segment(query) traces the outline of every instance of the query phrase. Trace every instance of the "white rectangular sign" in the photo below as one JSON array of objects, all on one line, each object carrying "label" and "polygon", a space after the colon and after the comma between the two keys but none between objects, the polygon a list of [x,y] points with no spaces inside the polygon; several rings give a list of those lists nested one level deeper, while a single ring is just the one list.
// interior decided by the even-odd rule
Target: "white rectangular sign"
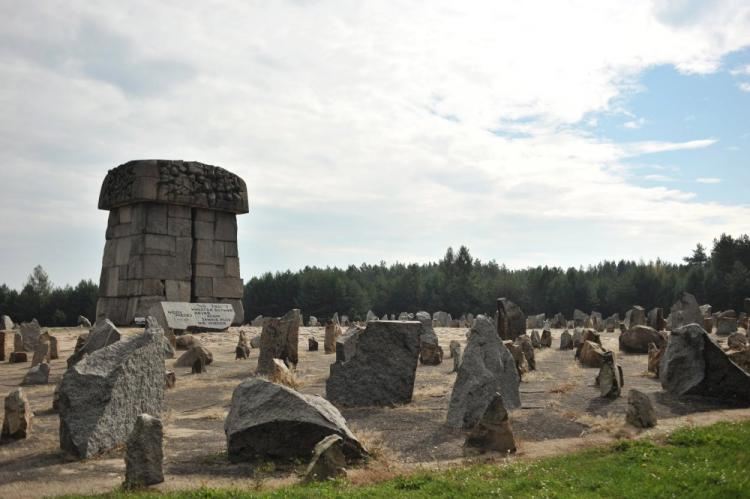
[{"label": "white rectangular sign", "polygon": [[227,329],[231,324],[235,315],[234,309],[231,304],[223,303],[197,303],[175,302],[161,302],[162,307],[167,325],[173,329],[187,329],[191,327],[196,327],[214,329]]}]

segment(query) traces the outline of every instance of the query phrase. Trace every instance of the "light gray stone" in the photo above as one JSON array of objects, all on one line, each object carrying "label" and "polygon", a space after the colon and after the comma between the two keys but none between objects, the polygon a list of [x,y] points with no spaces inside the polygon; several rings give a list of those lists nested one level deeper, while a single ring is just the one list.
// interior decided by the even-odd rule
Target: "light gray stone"
[{"label": "light gray stone", "polygon": [[134,426],[127,439],[126,445],[125,462],[126,466],[124,488],[129,489],[153,485],[164,481],[162,466],[163,456],[162,442],[163,438],[163,426],[161,420],[148,414],[141,414],[136,419]]},{"label": "light gray stone", "polygon": [[513,356],[502,343],[491,322],[487,317],[480,315],[474,320],[474,325],[470,331],[467,344],[452,392],[447,415],[447,422],[449,426],[457,428],[470,428],[475,426],[486,410],[496,393],[500,393],[506,408],[514,409],[520,407],[519,384],[520,380]]},{"label": "light gray stone", "polygon": [[196,360],[202,359],[202,365],[205,366],[210,365],[213,361],[213,355],[207,348],[198,342],[194,344],[174,362],[174,367],[191,367],[195,364]]},{"label": "light gray stone", "polygon": [[14,324],[11,318],[7,315],[3,315],[1,316],[0,317],[0,330],[6,331],[10,331],[14,328]]},{"label": "light gray stone", "polygon": [[138,416],[143,413],[159,415],[162,409],[165,386],[162,348],[164,334],[147,329],[143,333],[126,338],[94,351],[68,369],[63,377],[59,392],[60,428],[60,445],[62,449],[82,458],[87,458],[105,451],[125,442],[133,427]]},{"label": "light gray stone", "polygon": [[626,422],[638,428],[650,428],[656,426],[657,422],[657,417],[655,411],[651,402],[647,395],[637,390],[631,389],[629,393],[627,410],[626,415]]},{"label": "light gray stone", "polygon": [[19,332],[21,336],[23,351],[29,352],[33,352],[38,344],[39,338],[42,332],[38,320],[34,319],[31,322],[21,323]]},{"label": "light gray stone", "polygon": [[330,375],[326,383],[326,397],[334,403],[346,406],[364,406],[402,404],[410,402],[412,398],[418,357],[420,349],[420,336],[423,330],[421,324],[415,321],[379,321],[368,323],[363,331],[357,333],[355,347],[356,353],[340,358],[337,347],[337,361],[330,366]]},{"label": "light gray stone", "polygon": [[340,436],[336,434],[330,434],[315,445],[312,459],[306,470],[304,477],[305,482],[321,481],[346,476],[346,459],[344,453],[344,439]]},{"label": "light gray stone", "polygon": [[331,403],[319,396],[303,394],[285,386],[273,383],[261,378],[251,378],[242,382],[233,392],[231,406],[224,425],[228,455],[231,462],[252,461],[258,459],[270,459],[309,458],[318,442],[330,435],[339,435],[343,440],[343,453],[349,460],[358,460],[366,455],[365,449],[351,432],[341,414]]},{"label": "light gray stone", "polygon": [[693,294],[685,292],[679,300],[670,308],[669,323],[670,329],[673,331],[688,324],[695,323],[701,326],[704,324],[704,316]]},{"label": "light gray stone", "polygon": [[281,359],[288,367],[293,368],[298,363],[298,352],[299,330],[302,320],[299,309],[293,309],[281,318],[274,318],[265,320],[261,334],[260,349],[257,370],[257,374],[271,374],[273,370],[273,359]]}]

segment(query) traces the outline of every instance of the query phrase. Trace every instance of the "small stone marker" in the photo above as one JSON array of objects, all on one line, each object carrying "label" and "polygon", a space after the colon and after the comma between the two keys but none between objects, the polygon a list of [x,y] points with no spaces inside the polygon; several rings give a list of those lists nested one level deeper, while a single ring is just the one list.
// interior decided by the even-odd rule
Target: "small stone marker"
[{"label": "small stone marker", "polygon": [[308,351],[318,351],[319,346],[317,341],[314,337],[309,337],[308,340]]},{"label": "small stone marker", "polygon": [[4,416],[2,428],[0,435],[0,443],[5,443],[13,440],[26,439],[30,432],[32,427],[33,414],[28,400],[22,388],[17,388],[11,392],[5,399],[4,404]]},{"label": "small stone marker", "polygon": [[295,366],[298,361],[298,344],[299,330],[301,323],[301,315],[299,309],[293,309],[280,318],[272,318],[265,320],[261,335],[260,351],[256,373],[268,375],[274,372],[273,359],[281,359],[287,366]]},{"label": "small stone marker", "polygon": [[126,443],[125,463],[126,467],[124,487],[129,489],[152,485],[163,482],[164,480],[162,468],[163,452],[162,448],[163,428],[161,420],[147,414],[141,414],[137,418]]},{"label": "small stone marker", "polygon": [[12,363],[23,363],[28,361],[26,352],[11,352],[9,356],[9,362]]},{"label": "small stone marker", "polygon": [[40,385],[48,383],[50,368],[48,362],[43,362],[31,367],[24,377],[21,384],[24,385]]},{"label": "small stone marker", "polygon": [[541,348],[541,338],[537,330],[533,329],[535,330],[532,330],[530,339],[533,348]]},{"label": "small stone marker", "polygon": [[202,359],[203,368],[211,364],[213,360],[213,355],[209,350],[200,343],[196,343],[176,360],[174,366],[177,367],[192,367],[197,359]]},{"label": "small stone marker", "polygon": [[638,428],[650,428],[656,426],[657,422],[657,418],[652,404],[647,395],[637,390],[631,389],[628,398],[628,405],[626,415],[626,422]]},{"label": "small stone marker", "polygon": [[614,399],[620,396],[622,387],[624,384],[623,372],[621,366],[616,364],[613,352],[608,351],[604,353],[603,363],[596,379],[596,383],[599,387],[601,396],[607,398]]},{"label": "small stone marker", "polygon": [[562,332],[560,339],[560,350],[570,350],[574,349],[573,337],[567,329]]},{"label": "small stone marker", "polygon": [[325,325],[324,353],[328,354],[332,354],[336,352],[336,342],[339,337],[342,333],[341,327],[335,322],[331,321]]},{"label": "small stone marker", "polygon": [[462,353],[460,343],[456,341],[452,341],[450,344],[450,349],[451,357],[453,360],[453,372],[458,372],[461,363]]},{"label": "small stone marker", "polygon": [[176,376],[174,372],[175,371],[166,371],[165,374],[165,388],[170,389],[175,387],[176,385]]},{"label": "small stone marker", "polygon": [[6,334],[4,331],[0,331],[0,361],[4,361],[5,359],[5,342]]},{"label": "small stone marker", "polygon": [[541,347],[544,348],[551,348],[552,344],[552,337],[551,330],[547,328],[545,328],[542,333],[541,338]]}]

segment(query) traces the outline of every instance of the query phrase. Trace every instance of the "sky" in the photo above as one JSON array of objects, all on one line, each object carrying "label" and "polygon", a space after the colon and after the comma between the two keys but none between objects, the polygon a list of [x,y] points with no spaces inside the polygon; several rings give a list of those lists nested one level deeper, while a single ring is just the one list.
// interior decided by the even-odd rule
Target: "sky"
[{"label": "sky", "polygon": [[133,159],[157,158],[193,160],[224,167],[247,181],[251,212],[237,218],[241,271],[245,280],[265,272],[314,266],[437,261],[449,246],[467,245],[474,257],[520,268],[539,265],[576,266],[618,259],[681,261],[699,241],[708,247],[717,235],[750,233],[750,1],[669,0],[476,2],[363,0],[169,1],[90,2],[86,1],[0,2],[0,282],[19,289],[34,266],[41,263],[57,286],[99,276],[108,213],[97,209],[99,190],[107,170]]}]

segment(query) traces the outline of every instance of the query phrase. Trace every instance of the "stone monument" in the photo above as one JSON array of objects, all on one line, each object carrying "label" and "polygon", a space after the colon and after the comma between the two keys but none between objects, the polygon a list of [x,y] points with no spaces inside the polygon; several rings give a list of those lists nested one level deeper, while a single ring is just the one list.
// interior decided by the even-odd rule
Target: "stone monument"
[{"label": "stone monument", "polygon": [[235,312],[233,324],[241,324],[245,316],[242,303],[243,285],[239,269],[236,215],[248,212],[248,199],[245,181],[220,167],[194,162],[171,160],[136,160],[121,165],[109,171],[102,185],[98,208],[109,212],[97,308],[97,318],[107,318],[117,325],[131,325],[136,317],[146,317],[151,306],[162,301],[231,304]]}]

